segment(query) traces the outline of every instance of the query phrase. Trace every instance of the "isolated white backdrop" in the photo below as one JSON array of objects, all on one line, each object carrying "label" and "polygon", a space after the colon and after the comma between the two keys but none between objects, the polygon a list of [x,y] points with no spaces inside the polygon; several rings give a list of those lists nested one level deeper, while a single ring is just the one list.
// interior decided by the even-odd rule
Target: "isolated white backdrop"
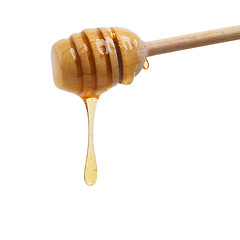
[{"label": "isolated white backdrop", "polygon": [[82,100],[74,95],[57,89],[54,85],[51,71],[50,50],[53,43],[85,28],[108,26],[119,26],[131,29],[146,41],[240,24],[239,9],[239,1],[230,0],[226,1],[206,0],[199,2],[189,0],[155,1],[72,1],[1,1],[0,6],[1,38],[0,71],[1,86],[0,91],[0,147],[0,240],[34,239],[82,239],[86,240],[101,239],[219,239],[240,239],[240,233],[240,98],[240,41],[233,42],[173,53],[149,58],[150,68],[140,73],[131,86],[118,86],[101,96],[97,107],[95,123],[95,143],[98,168],[98,180],[95,186],[89,187],[84,184],[83,175],[87,144],[87,119],[85,107]]}]

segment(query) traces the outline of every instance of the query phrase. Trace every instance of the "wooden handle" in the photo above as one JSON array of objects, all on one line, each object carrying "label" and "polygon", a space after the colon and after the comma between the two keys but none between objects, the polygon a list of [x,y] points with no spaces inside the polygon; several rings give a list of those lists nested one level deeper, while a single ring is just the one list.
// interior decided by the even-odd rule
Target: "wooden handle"
[{"label": "wooden handle", "polygon": [[230,41],[236,40],[240,39],[240,25],[237,26],[208,31],[192,34],[176,37],[159,40],[148,42],[146,43],[149,52],[148,56],[152,56],[160,54],[172,52],[187,49],[203,46],[220,43]]}]

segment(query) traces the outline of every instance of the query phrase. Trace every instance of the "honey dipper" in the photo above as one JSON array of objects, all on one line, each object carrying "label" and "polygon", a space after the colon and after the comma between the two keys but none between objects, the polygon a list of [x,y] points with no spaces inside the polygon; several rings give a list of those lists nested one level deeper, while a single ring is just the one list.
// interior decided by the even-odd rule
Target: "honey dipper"
[{"label": "honey dipper", "polygon": [[225,28],[159,40],[147,42],[143,42],[136,34],[129,30],[117,27],[109,28],[86,29],[79,33],[72,34],[68,39],[64,39],[57,42],[53,45],[51,54],[53,75],[55,85],[59,88],[79,95],[84,101],[86,105],[88,114],[88,149],[85,167],[85,181],[88,185],[92,185],[96,182],[97,176],[97,165],[94,151],[93,136],[93,126],[95,110],[97,101],[100,95],[119,83],[128,85],[131,84],[135,76],[140,72],[142,68],[147,69],[148,65],[147,57],[192,48],[230,41],[236,40],[240,39],[240,26]]}]

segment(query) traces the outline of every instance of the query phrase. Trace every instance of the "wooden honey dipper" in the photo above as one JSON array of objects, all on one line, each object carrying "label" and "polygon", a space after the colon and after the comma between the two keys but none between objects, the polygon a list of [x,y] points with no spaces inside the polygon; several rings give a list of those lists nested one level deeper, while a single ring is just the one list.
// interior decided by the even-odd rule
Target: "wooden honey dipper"
[{"label": "wooden honey dipper", "polygon": [[92,185],[96,182],[97,174],[97,168],[94,150],[93,139],[93,128],[94,116],[97,100],[101,94],[119,83],[124,84],[130,84],[142,68],[148,68],[147,57],[170,52],[219,43],[236,40],[240,39],[240,25],[232,27],[192,34],[171,38],[148,42],[144,42],[134,33],[129,30],[122,28],[108,28],[86,29],[80,33],[73,34],[67,39],[60,40],[53,45],[52,50],[52,64],[53,76],[55,84],[58,88],[77,94],[83,99],[87,107],[89,128],[88,150],[85,168],[85,180],[88,185]]}]

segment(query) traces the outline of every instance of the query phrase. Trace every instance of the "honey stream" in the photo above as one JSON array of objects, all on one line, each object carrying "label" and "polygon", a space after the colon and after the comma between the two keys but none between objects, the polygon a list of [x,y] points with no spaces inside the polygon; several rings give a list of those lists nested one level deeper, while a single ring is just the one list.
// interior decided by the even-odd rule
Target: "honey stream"
[{"label": "honey stream", "polygon": [[95,111],[98,99],[96,98],[88,98],[84,100],[87,109],[88,121],[88,145],[86,161],[85,166],[85,170],[84,177],[86,184],[90,186],[94,185],[97,179],[97,166],[94,147],[93,133],[94,121]]}]

